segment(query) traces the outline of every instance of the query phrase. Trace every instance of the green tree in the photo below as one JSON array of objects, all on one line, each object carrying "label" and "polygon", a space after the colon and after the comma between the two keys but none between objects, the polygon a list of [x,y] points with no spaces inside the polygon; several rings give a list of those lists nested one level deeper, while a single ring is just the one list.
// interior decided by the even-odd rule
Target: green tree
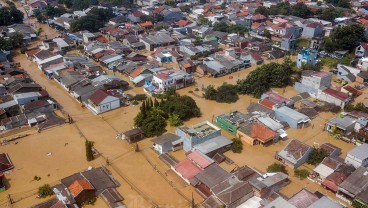
[{"label": "green tree", "polygon": [[229,84],[225,83],[222,83],[224,84],[217,88],[216,99],[217,102],[222,103],[231,103],[236,102],[239,98],[237,92],[237,87],[234,85]]},{"label": "green tree", "polygon": [[24,14],[20,11],[14,6],[13,5],[9,7],[1,7],[0,10],[0,26],[6,26],[11,25],[17,23],[23,23]]},{"label": "green tree", "polygon": [[92,141],[87,140],[85,141],[86,157],[87,161],[92,161],[94,159],[93,150],[94,142]]},{"label": "green tree", "polygon": [[237,153],[241,153],[243,149],[243,144],[241,139],[237,138],[233,138],[232,141],[233,142],[231,148],[232,152]]},{"label": "green tree", "polygon": [[114,15],[111,9],[96,8],[92,8],[90,12],[85,16],[80,18],[71,24],[70,31],[75,32],[82,30],[87,30],[91,32],[95,32],[99,31],[99,29],[103,27],[105,23],[107,23]]},{"label": "green tree", "polygon": [[317,14],[319,14],[320,19],[322,19],[328,21],[335,21],[333,20],[339,17],[343,16],[343,12],[340,11],[334,8],[328,8],[317,12]]},{"label": "green tree", "polygon": [[168,118],[170,125],[171,126],[173,126],[174,127],[182,125],[183,123],[179,116],[175,114],[170,114],[169,116],[169,120]]},{"label": "green tree", "polygon": [[160,105],[160,104],[156,98],[154,98],[154,105],[155,107],[159,107]]},{"label": "green tree", "polygon": [[309,156],[307,162],[307,163],[312,165],[316,165],[322,162],[322,161],[325,157],[329,156],[328,152],[324,149],[318,148],[314,148],[312,152]]},{"label": "green tree", "polygon": [[309,173],[309,171],[305,169],[295,169],[294,172],[294,176],[295,176],[302,180],[308,177]]},{"label": "green tree", "polygon": [[331,36],[332,41],[337,45],[335,46],[339,49],[346,50],[354,50],[361,42],[365,41],[365,28],[360,25],[354,24],[354,25],[335,28],[332,33]]},{"label": "green tree", "polygon": [[312,16],[313,12],[312,11],[308,6],[303,3],[298,3],[291,7],[291,9],[290,14],[294,16],[300,17],[303,18],[307,18],[311,16]]},{"label": "green tree", "polygon": [[320,71],[322,67],[321,66],[320,64],[313,65],[311,64],[303,64],[301,68],[303,70],[309,70],[316,71]]},{"label": "green tree", "polygon": [[44,185],[39,187],[38,190],[38,195],[42,198],[53,195],[55,193],[52,190],[52,189],[49,184],[44,184]]},{"label": "green tree", "polygon": [[267,167],[267,171],[268,173],[281,172],[287,174],[288,174],[287,169],[286,171],[286,166],[283,165],[279,163],[274,162],[276,163],[274,163]]},{"label": "green tree", "polygon": [[201,25],[211,25],[211,21],[210,21],[202,15],[199,15],[198,18],[198,23]]},{"label": "green tree", "polygon": [[174,114],[178,115],[181,120],[185,121],[191,118],[196,117],[200,117],[201,113],[199,108],[193,98],[189,96],[183,95],[185,96],[171,96],[168,98],[163,102],[161,102],[161,108],[167,115]]},{"label": "green tree", "polygon": [[213,85],[210,85],[206,87],[204,91],[203,97],[206,99],[211,100],[216,100],[217,95],[217,91]]},{"label": "green tree", "polygon": [[143,120],[142,125],[143,126],[140,126],[141,129],[147,137],[159,136],[163,134],[166,130],[166,120],[163,116],[164,112],[161,109],[157,108],[153,108],[148,114],[146,118]]}]

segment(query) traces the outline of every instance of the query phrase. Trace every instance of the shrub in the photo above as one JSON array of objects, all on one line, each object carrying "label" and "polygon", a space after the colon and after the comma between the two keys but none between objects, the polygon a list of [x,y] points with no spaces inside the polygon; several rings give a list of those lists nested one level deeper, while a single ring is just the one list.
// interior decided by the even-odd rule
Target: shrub
[{"label": "shrub", "polygon": [[329,156],[327,151],[324,149],[318,148],[314,148],[312,153],[310,154],[308,158],[307,163],[312,165],[316,165],[322,162],[322,161],[325,157]]},{"label": "shrub", "polygon": [[267,167],[267,171],[268,173],[281,172],[287,174],[288,174],[287,169],[286,171],[286,166],[283,165],[279,163],[274,162],[276,163],[274,163]]},{"label": "shrub", "polygon": [[172,114],[169,116],[169,120],[170,126],[173,126],[174,127],[182,125],[183,122],[182,121],[177,114]]},{"label": "shrub", "polygon": [[243,149],[243,144],[241,140],[242,139],[237,138],[233,138],[232,140],[233,142],[231,148],[231,150],[235,153],[241,153]]},{"label": "shrub", "polygon": [[91,197],[87,198],[84,202],[83,205],[94,205],[96,201],[96,197]]},{"label": "shrub", "polygon": [[54,194],[49,184],[46,184],[38,188],[38,195],[42,198],[53,195]]},{"label": "shrub", "polygon": [[135,100],[131,103],[134,105],[138,105],[140,103],[136,100]]},{"label": "shrub", "polygon": [[85,142],[86,156],[87,161],[92,161],[94,158],[93,151],[93,147],[94,143],[95,142],[91,141],[86,140]]},{"label": "shrub", "polygon": [[42,178],[38,176],[34,176],[34,180],[36,181],[40,181]]},{"label": "shrub", "polygon": [[294,172],[294,176],[295,176],[302,180],[308,177],[309,173],[309,171],[305,169],[295,169]]},{"label": "shrub", "polygon": [[134,96],[133,100],[139,101],[143,101],[146,100],[147,96],[144,94],[138,94]]}]

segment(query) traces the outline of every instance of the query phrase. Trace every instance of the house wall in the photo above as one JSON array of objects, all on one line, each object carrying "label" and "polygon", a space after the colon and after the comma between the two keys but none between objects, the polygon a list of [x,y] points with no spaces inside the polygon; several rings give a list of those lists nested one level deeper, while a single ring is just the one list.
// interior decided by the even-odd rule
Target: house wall
[{"label": "house wall", "polygon": [[317,53],[313,53],[311,52],[308,58],[303,57],[303,54],[299,53],[297,57],[297,67],[300,68],[301,68],[303,64],[308,64],[315,65],[317,62]]},{"label": "house wall", "polygon": [[352,155],[348,154],[345,159],[345,163],[353,165],[356,169],[357,168],[361,166],[367,167],[368,165],[368,158],[367,158],[363,160],[360,159],[355,157]]},{"label": "house wall", "polygon": [[204,137],[200,138],[196,136],[192,136],[188,135],[183,131],[179,128],[176,129],[176,134],[182,138],[183,140],[183,150],[187,152],[191,150],[193,146],[200,144],[209,140],[213,138],[221,135],[221,130],[215,131],[215,132]]},{"label": "house wall", "polygon": [[344,108],[345,105],[349,103],[350,99],[348,100],[343,101],[332,96],[323,92],[324,91],[319,90],[317,94],[317,99],[333,104],[334,104],[341,107],[342,108]]},{"label": "house wall", "polygon": [[360,44],[356,49],[355,52],[355,56],[358,57],[366,57],[368,55],[368,51],[364,49]]},{"label": "house wall", "polygon": [[321,27],[312,28],[308,27],[304,27],[303,29],[302,36],[306,38],[309,38],[318,37],[322,36],[323,30]]},{"label": "house wall", "polygon": [[220,117],[216,117],[215,122],[216,125],[232,134],[232,135],[236,135],[237,131],[237,126],[234,125],[228,122],[222,118]]},{"label": "house wall", "polygon": [[294,48],[294,43],[295,41],[290,39],[284,38],[283,37],[281,44],[281,48],[285,50],[289,50],[293,48]]},{"label": "house wall", "polygon": [[90,104],[88,104],[91,110],[97,114],[98,114],[112,110],[120,107],[120,100],[118,98],[111,96],[109,96],[97,106],[93,106]]},{"label": "house wall", "polygon": [[298,160],[294,166],[295,169],[299,167],[305,163],[308,159],[309,155],[312,153],[313,149],[314,148],[309,148],[309,149],[303,156],[300,160]]},{"label": "house wall", "polygon": [[283,121],[288,123],[291,128],[296,128],[294,129],[298,128],[298,121],[294,119],[288,115],[282,113],[276,109],[275,112],[275,118],[279,121]]},{"label": "house wall", "polygon": [[241,139],[242,141],[251,146],[255,145],[255,142],[256,140],[242,132],[238,130],[237,129],[236,136],[236,137]]}]

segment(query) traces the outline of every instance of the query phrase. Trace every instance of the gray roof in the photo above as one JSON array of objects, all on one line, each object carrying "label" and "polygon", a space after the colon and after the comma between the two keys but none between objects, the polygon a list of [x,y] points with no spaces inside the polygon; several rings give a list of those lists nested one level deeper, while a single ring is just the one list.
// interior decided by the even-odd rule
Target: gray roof
[{"label": "gray roof", "polygon": [[279,197],[277,198],[273,201],[264,207],[265,208],[296,208],[295,206],[291,204],[283,198],[281,197]]},{"label": "gray roof", "polygon": [[312,147],[298,140],[294,139],[290,141],[285,148],[278,153],[279,156],[288,161],[294,164],[295,164],[306,154],[312,151]]},{"label": "gray roof", "polygon": [[[364,167],[360,167],[354,171],[349,177],[340,184],[339,189],[342,190],[340,189],[346,190],[351,197],[354,197],[359,194],[363,191],[368,187],[368,169]],[[345,190],[344,193],[346,193]]]},{"label": "gray roof", "polygon": [[361,145],[356,147],[348,152],[348,155],[354,156],[354,157],[359,159],[362,160],[367,159],[368,157],[368,144],[364,143],[365,144],[361,144]]},{"label": "gray roof", "polygon": [[287,179],[288,179],[288,175],[287,175],[284,173],[278,172],[274,174],[265,178],[255,178],[249,181],[250,184],[256,188],[260,190],[263,189],[271,187],[276,184]]},{"label": "gray roof", "polygon": [[161,145],[165,143],[171,143],[175,141],[180,139],[181,138],[177,135],[172,133],[167,133],[163,135],[162,135],[151,140],[152,142],[156,144]]},{"label": "gray roof", "polygon": [[220,136],[218,136],[214,138],[200,144],[194,146],[193,148],[194,148],[200,151],[204,154],[207,154],[213,151],[221,148],[231,144],[234,143],[230,140],[225,138],[226,137]]},{"label": "gray roof", "polygon": [[323,196],[323,197],[316,201],[307,208],[323,208],[321,207],[326,208],[342,208],[343,206],[337,202],[325,196]]},{"label": "gray roof", "polygon": [[288,116],[291,117],[298,122],[303,121],[303,122],[311,120],[309,118],[309,117],[301,113],[286,106],[283,106],[275,110],[275,112],[278,112]]},{"label": "gray roof", "polygon": [[211,189],[215,187],[217,185],[231,177],[232,175],[215,163],[214,163],[208,167],[201,172],[196,175],[195,178],[196,178],[201,182]]}]

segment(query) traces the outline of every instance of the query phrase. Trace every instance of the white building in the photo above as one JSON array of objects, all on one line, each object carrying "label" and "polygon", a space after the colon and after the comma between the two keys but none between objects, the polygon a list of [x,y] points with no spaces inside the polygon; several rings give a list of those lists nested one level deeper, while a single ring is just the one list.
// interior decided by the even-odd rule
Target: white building
[{"label": "white building", "polygon": [[120,99],[114,96],[113,96],[102,90],[99,90],[97,91],[91,95],[89,99],[87,99],[86,104],[87,106],[93,113],[98,114],[112,110],[120,107]]},{"label": "white building", "polygon": [[353,149],[349,151],[345,159],[345,163],[353,165],[356,169],[357,168],[361,166],[366,167],[368,166],[368,144],[363,144],[359,146],[358,146]]}]

